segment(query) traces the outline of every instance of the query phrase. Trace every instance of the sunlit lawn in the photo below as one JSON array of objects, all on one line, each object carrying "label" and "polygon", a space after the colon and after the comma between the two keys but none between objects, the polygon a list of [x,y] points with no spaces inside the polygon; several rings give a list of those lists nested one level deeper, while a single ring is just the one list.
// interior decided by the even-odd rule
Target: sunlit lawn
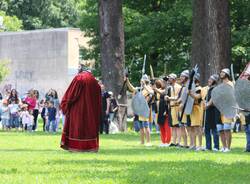
[{"label": "sunlit lawn", "polygon": [[174,148],[158,148],[159,140],[159,135],[153,133],[152,138],[154,146],[149,148],[139,145],[139,136],[135,133],[130,133],[114,135],[102,135],[100,139],[100,149],[99,153],[73,153],[65,151],[59,148],[60,133],[53,135],[41,132],[30,133],[0,132],[0,183],[7,184],[11,183],[30,184],[40,183],[45,184],[49,183],[72,184],[88,183],[105,184],[112,183],[116,184],[121,183],[150,183],[154,184],[163,183],[174,183],[178,184],[183,183],[193,183],[202,184],[206,183],[217,184],[223,183],[227,184],[246,183],[250,184],[250,154],[244,153],[245,137],[243,133],[233,135],[233,151],[229,153],[198,152]]}]

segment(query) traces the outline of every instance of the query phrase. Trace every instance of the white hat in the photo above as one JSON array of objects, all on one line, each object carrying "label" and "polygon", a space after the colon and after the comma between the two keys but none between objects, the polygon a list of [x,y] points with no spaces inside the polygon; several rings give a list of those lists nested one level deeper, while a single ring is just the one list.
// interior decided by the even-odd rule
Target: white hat
[{"label": "white hat", "polygon": [[93,60],[82,60],[78,63],[81,65],[86,68],[93,69],[95,65],[95,61]]},{"label": "white hat", "polygon": [[184,70],[181,74],[180,76],[187,77],[189,77],[189,70]]},{"label": "white hat", "polygon": [[219,75],[218,74],[214,74],[210,76],[210,80],[211,79],[216,82],[219,80]]},{"label": "white hat", "polygon": [[146,81],[150,81],[148,75],[144,74],[141,79],[141,80]]},{"label": "white hat", "polygon": [[220,71],[223,72],[227,74],[229,77],[230,75],[230,70],[227,68],[225,68]]},{"label": "white hat", "polygon": [[175,80],[177,77],[177,75],[173,73],[172,73],[167,77]]}]

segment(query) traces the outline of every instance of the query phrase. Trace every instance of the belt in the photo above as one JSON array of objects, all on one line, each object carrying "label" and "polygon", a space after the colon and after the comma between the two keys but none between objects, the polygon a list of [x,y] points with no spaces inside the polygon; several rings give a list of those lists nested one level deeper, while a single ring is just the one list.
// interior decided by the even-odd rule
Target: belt
[{"label": "belt", "polygon": [[170,105],[170,107],[176,107],[180,105],[178,105]]}]

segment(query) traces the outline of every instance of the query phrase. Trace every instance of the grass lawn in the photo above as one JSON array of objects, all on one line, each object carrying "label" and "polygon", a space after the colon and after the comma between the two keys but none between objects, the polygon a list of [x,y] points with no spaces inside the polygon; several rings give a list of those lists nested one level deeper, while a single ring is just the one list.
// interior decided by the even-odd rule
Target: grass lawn
[{"label": "grass lawn", "polygon": [[149,148],[139,145],[139,136],[135,133],[130,133],[114,135],[102,135],[100,138],[100,149],[99,153],[70,153],[59,148],[60,137],[59,133],[53,135],[41,132],[30,133],[0,132],[0,184],[51,184],[77,184],[86,183],[107,184],[112,183],[116,184],[123,183],[134,183],[132,184],[144,183],[161,184],[174,183],[178,184],[185,183],[194,183],[203,184],[207,183],[218,184],[222,183],[229,184],[250,184],[250,154],[243,153],[245,142],[245,135],[242,133],[233,135],[233,151],[228,153],[198,152],[174,148],[158,148],[159,140],[159,135],[153,133],[152,138],[154,146]]}]

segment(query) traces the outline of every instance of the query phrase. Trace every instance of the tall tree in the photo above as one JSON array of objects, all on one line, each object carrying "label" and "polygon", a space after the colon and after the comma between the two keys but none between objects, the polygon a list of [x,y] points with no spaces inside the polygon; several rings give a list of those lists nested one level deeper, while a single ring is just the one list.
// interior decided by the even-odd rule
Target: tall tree
[{"label": "tall tree", "polygon": [[[122,11],[122,0],[115,0],[117,1],[109,0],[99,0],[99,11],[100,33],[100,39],[101,45],[100,49],[101,55],[101,69],[102,79],[106,89],[112,91],[116,97],[117,97],[122,87],[124,79],[124,27]],[[119,114],[119,129],[122,131],[126,130],[126,107],[121,107]],[[120,104],[126,104],[126,97],[124,91],[122,97],[119,101]]]},{"label": "tall tree", "polygon": [[199,64],[201,76],[201,81],[204,83],[211,74],[218,73],[223,67],[228,67],[231,61],[231,48],[230,25],[229,1],[227,0],[213,1],[215,0],[206,0],[202,1],[198,0],[193,0],[193,20],[192,43],[192,65]]},{"label": "tall tree", "polygon": [[[141,70],[143,63],[143,55],[147,54],[146,74],[150,74],[149,69],[149,63],[153,67],[155,76],[161,76],[164,72],[164,66],[166,66],[166,72],[168,73],[173,72],[178,73],[189,66],[189,61],[186,52],[191,50],[191,46],[192,8],[191,3],[186,3],[186,0],[161,0],[163,1],[151,0],[139,1],[123,0],[123,8],[125,40],[125,59],[126,65],[132,68],[133,70],[130,75],[130,79],[134,85],[140,85]],[[98,6],[96,1],[87,1],[85,5],[81,7],[83,11],[80,24],[81,29],[90,37],[93,38],[90,43],[91,47],[86,50],[86,59],[95,59],[98,64],[100,63],[99,30],[96,25],[98,24],[98,15],[96,14]],[[99,70],[99,65],[97,69]]]}]

